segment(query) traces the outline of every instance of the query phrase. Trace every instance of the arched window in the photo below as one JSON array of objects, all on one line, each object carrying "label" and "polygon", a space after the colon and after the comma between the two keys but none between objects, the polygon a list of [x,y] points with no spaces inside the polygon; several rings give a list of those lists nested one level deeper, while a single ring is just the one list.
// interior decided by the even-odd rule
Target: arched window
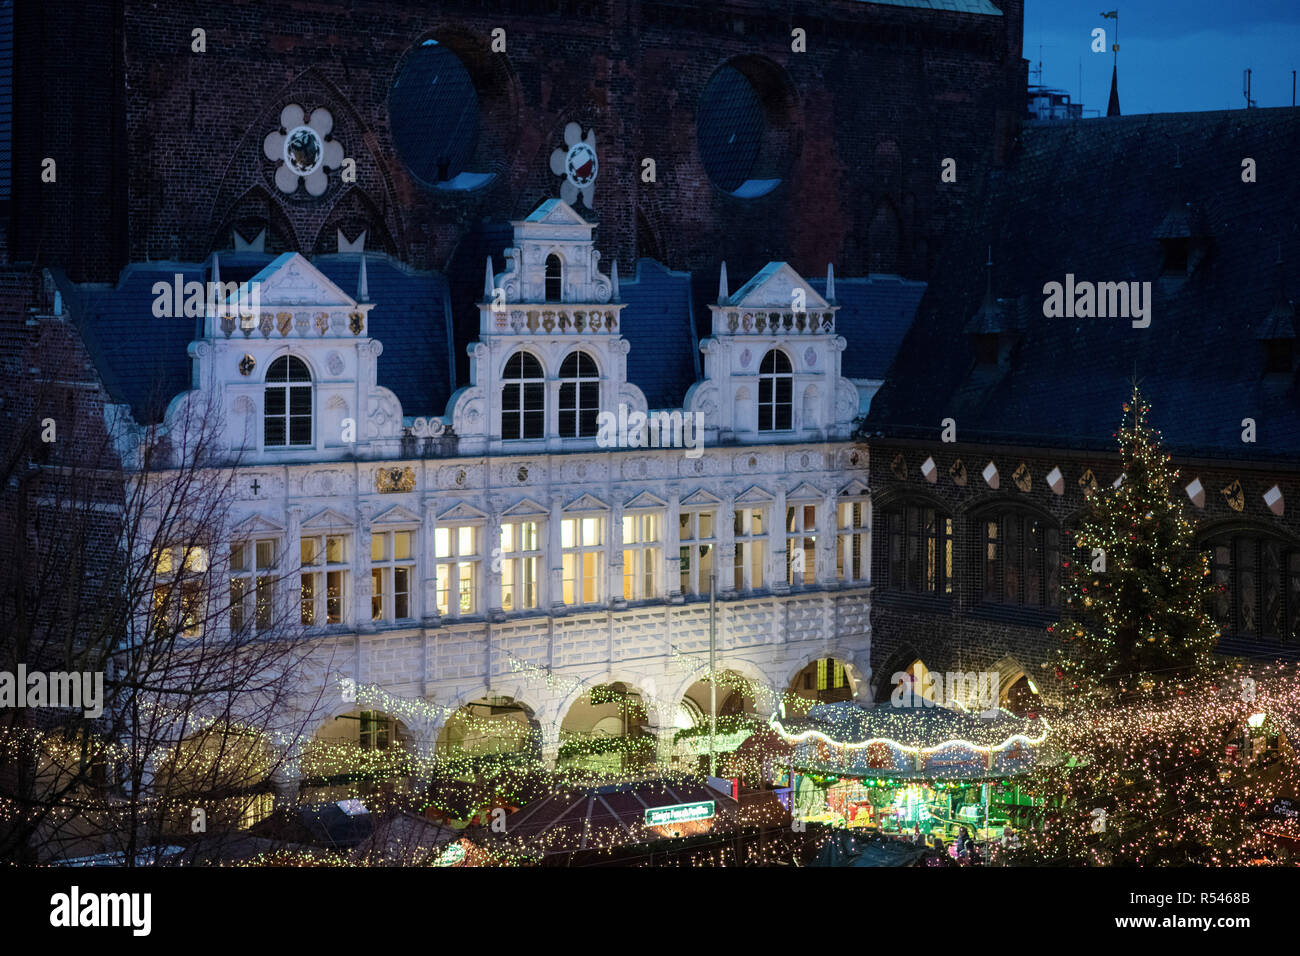
[{"label": "arched window", "polygon": [[530,439],[543,438],[545,430],[545,383],[541,363],[528,352],[517,352],[508,359],[503,375],[502,402],[502,437],[506,440]]},{"label": "arched window", "polygon": [[952,596],[954,568],[953,519],[930,505],[918,503],[900,503],[881,509],[878,527],[880,531],[875,538],[876,555],[874,564],[877,584],[893,591],[907,591],[938,596]]},{"label": "arched window", "polygon": [[594,361],[586,352],[574,351],[565,358],[560,368],[559,419],[559,436],[568,438],[591,437],[596,436],[599,399],[599,373]]},{"label": "arched window", "polygon": [[1059,605],[1061,559],[1058,527],[1040,517],[1026,512],[1009,511],[986,514],[975,525],[979,537],[983,570],[982,600],[986,603],[1046,607]]},{"label": "arched window", "polygon": [[1225,635],[1274,638],[1295,638],[1300,630],[1300,547],[1277,537],[1244,533],[1230,533],[1212,537],[1202,546],[1209,556],[1212,578],[1211,613]]},{"label": "arched window", "polygon": [[554,253],[547,257],[545,264],[545,302],[562,302],[562,263],[560,257]]},{"label": "arched window", "polygon": [[296,356],[282,356],[271,363],[266,376],[264,415],[264,447],[310,446],[313,442],[313,403],[311,374],[306,364]]},{"label": "arched window", "polygon": [[789,359],[784,352],[774,349],[765,354],[760,366],[758,410],[758,431],[782,431],[792,429],[793,383],[792,367]]}]

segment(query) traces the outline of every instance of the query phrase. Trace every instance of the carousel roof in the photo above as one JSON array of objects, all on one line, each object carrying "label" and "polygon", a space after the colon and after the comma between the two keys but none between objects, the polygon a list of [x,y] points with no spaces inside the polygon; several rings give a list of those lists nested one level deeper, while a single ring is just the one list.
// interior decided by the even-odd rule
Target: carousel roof
[{"label": "carousel roof", "polygon": [[773,722],[773,727],[784,740],[795,743],[820,739],[837,746],[864,747],[872,743],[891,744],[905,750],[933,750],[954,744],[965,744],[984,749],[1000,749],[1020,740],[1029,745],[1042,743],[1050,727],[1042,718],[1021,718],[1001,708],[991,715],[936,706],[905,708],[886,706],[868,707],[849,701],[813,706],[807,717]]}]

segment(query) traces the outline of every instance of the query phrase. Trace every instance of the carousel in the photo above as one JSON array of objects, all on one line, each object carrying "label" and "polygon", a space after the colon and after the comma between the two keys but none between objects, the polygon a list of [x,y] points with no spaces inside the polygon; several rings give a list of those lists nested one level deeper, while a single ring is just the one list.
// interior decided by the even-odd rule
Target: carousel
[{"label": "carousel", "polygon": [[1042,716],[1020,717],[1001,709],[979,713],[939,706],[914,708],[868,707],[849,701],[814,706],[805,718],[785,719],[773,714],[771,728],[792,750],[786,767],[774,768],[774,781],[788,794],[790,811],[807,821],[884,833],[950,839],[964,826],[970,834],[998,840],[1007,826],[1019,828],[1019,817],[1034,804],[1020,789],[1017,781],[1043,759],[1050,728]]}]

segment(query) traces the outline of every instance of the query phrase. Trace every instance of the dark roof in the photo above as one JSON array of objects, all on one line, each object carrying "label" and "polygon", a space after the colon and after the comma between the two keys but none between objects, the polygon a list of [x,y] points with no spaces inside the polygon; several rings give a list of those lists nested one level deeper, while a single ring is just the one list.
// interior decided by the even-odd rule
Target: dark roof
[{"label": "dark roof", "polygon": [[[913,320],[926,289],[926,283],[890,275],[876,275],[865,278],[835,278],[836,304],[840,306],[836,316],[836,331],[848,341],[848,347],[842,356],[841,374],[850,379],[884,379]],[[824,279],[808,280],[809,285],[824,296],[826,283]]]},{"label": "dark roof", "polygon": [[627,378],[643,390],[650,409],[681,408],[686,391],[702,376],[699,360],[699,351],[691,314],[691,274],[683,272],[673,272],[654,260],[642,259],[637,262],[636,275],[630,280],[620,279],[621,300],[628,305],[622,312],[622,334],[632,346],[627,357]]},{"label": "dark roof", "polygon": [[[207,264],[154,262],[128,266],[116,287],[76,286],[59,281],[109,394],[130,406],[135,420],[145,423],[159,422],[168,402],[191,385],[191,364],[186,347],[202,334],[202,318],[154,318],[154,282],[172,282],[179,272],[184,282],[208,280]],[[367,254],[368,299],[374,303],[368,331],[385,346],[378,360],[378,384],[395,392],[407,416],[443,415],[453,388],[453,343],[446,280],[439,274],[417,272],[383,256]],[[312,263],[349,295],[356,294],[360,260],[353,255],[316,256]],[[247,280],[275,258],[266,253],[220,253],[221,280],[226,282]]]},{"label": "dark roof", "polygon": [[[989,173],[939,258],[942,263],[867,419],[867,433],[933,439],[943,418],[955,417],[963,441],[1110,450],[1135,369],[1168,447],[1183,455],[1300,459],[1300,408],[1294,380],[1280,387],[1265,378],[1265,344],[1256,338],[1276,317],[1279,253],[1288,298],[1300,293],[1300,179],[1287,173],[1300,149],[1300,110],[1287,108],[1120,117],[1026,126],[1010,164]],[[1043,318],[1043,284],[1064,281],[1068,272],[1083,282],[1151,281],[1153,303],[1149,328],[1133,328],[1130,319]],[[976,368],[969,324],[986,294],[985,261],[992,244],[994,293],[1000,298],[1025,301],[1019,337],[1004,369]],[[1208,250],[1185,281],[1161,280],[1163,250],[1155,235],[1177,204],[1192,203],[1186,231],[1211,233]],[[1258,441],[1243,453],[1240,421],[1248,416],[1259,422]],[[1242,182],[1242,158],[1256,160],[1258,182]]]}]

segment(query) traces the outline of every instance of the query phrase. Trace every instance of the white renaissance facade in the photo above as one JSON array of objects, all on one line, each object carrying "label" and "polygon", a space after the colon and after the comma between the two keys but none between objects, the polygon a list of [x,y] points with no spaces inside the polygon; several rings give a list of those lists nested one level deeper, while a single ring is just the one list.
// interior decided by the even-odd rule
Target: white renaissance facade
[{"label": "white renaissance facade", "polygon": [[555,760],[565,715],[592,686],[619,681],[641,694],[653,733],[666,745],[680,725],[683,695],[708,671],[710,579],[716,589],[718,667],[783,692],[811,661],[839,660],[863,699],[869,683],[870,506],[865,448],[851,441],[858,392],[839,372],[845,340],[836,334],[833,277],[823,298],[785,263],[771,263],[731,296],[723,276],[710,337],[701,343],[705,373],[683,400],[687,434],[643,447],[614,447],[599,427],[601,413],[652,413],[640,388],[627,380],[628,326],[639,318],[621,299],[616,266],[603,274],[589,224],[561,200],[549,200],[515,227],[505,273],[485,275],[478,341],[470,345],[470,383],[453,394],[442,418],[405,418],[396,395],[377,383],[383,344],[369,336],[369,314],[385,305],[367,301],[364,258],[356,296],[344,292],[299,254],[281,255],[252,279],[260,286],[256,313],[208,316],[202,338],[190,345],[194,389],[173,400],[166,425],[197,407],[219,408],[228,447],[240,455],[234,538],[221,546],[253,577],[268,558],[282,577],[276,596],[315,640],[314,667],[304,681],[301,708],[323,724],[358,709],[399,710],[411,746],[429,755],[447,718],[471,701],[508,699],[526,706],[542,732],[544,757]]}]

